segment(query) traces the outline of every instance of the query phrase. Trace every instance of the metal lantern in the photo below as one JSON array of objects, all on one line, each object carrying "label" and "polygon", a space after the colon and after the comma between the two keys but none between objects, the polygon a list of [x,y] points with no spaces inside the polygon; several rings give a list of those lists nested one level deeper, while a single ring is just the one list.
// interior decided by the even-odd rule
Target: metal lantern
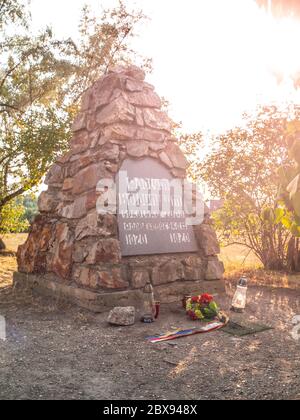
[{"label": "metal lantern", "polygon": [[232,311],[236,312],[241,313],[245,310],[247,301],[247,297],[248,283],[247,279],[243,276],[239,281],[237,288],[237,289],[233,298],[232,305]]}]

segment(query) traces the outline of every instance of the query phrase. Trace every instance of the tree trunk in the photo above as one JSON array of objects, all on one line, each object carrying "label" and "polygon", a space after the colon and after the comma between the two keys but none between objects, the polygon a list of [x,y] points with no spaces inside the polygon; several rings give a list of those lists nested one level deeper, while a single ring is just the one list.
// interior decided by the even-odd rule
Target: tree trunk
[{"label": "tree trunk", "polygon": [[287,265],[288,271],[292,272],[295,271],[299,272],[300,270],[300,259],[299,242],[299,238],[293,238],[295,237],[291,238],[288,244],[287,261]]},{"label": "tree trunk", "polygon": [[264,267],[266,270],[275,271],[280,271],[285,269],[285,263],[281,257],[280,252],[278,252],[275,248],[273,244],[270,239],[268,241],[268,237],[269,236],[265,235],[266,239],[265,244],[265,248],[262,253],[262,260]]},{"label": "tree trunk", "polygon": [[264,267],[266,270],[275,271],[279,271],[284,270],[285,267],[284,266],[281,260],[282,259],[276,258],[272,258],[274,259],[269,259],[264,263]]},{"label": "tree trunk", "polygon": [[1,238],[0,239],[0,251],[3,250],[7,249],[6,248],[5,244]]}]

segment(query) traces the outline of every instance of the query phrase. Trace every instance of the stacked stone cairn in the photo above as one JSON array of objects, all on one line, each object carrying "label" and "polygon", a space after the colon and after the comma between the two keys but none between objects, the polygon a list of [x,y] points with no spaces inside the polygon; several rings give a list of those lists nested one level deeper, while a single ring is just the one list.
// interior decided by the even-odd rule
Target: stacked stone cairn
[{"label": "stacked stone cairn", "polygon": [[148,279],[152,282],[157,298],[163,302],[179,300],[185,294],[213,291],[219,289],[224,269],[217,256],[220,250],[215,232],[208,216],[203,224],[194,227],[199,249],[199,253],[132,257],[122,257],[118,235],[117,214],[99,215],[96,210],[96,203],[99,196],[96,186],[100,179],[114,179],[125,159],[155,158],[168,168],[175,178],[185,178],[188,163],[172,134],[172,122],[161,109],[162,103],[153,86],[145,82],[145,72],[134,66],[114,68],[93,85],[83,96],[81,110],[73,125],[73,137],[70,143],[70,150],[52,166],[46,178],[47,191],[42,192],[39,199],[39,214],[33,222],[27,241],[18,249],[18,271],[15,275],[15,285],[33,287],[44,293],[61,296],[89,309],[101,312],[115,306],[137,304],[141,299],[141,292]]}]

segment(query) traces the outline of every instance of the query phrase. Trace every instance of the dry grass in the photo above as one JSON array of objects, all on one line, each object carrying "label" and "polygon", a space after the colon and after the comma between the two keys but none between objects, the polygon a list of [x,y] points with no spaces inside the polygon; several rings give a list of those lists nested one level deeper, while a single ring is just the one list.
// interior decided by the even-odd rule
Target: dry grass
[{"label": "dry grass", "polygon": [[225,267],[225,279],[234,282],[244,275],[248,278],[250,286],[265,286],[275,288],[287,288],[295,290],[299,290],[300,286],[300,274],[290,274],[283,272],[268,271],[263,269],[262,263],[258,259],[253,252],[249,252],[249,248],[238,245],[234,245],[221,249],[221,259],[224,263]]},{"label": "dry grass", "polygon": [[11,285],[12,281],[13,272],[16,271],[17,267],[16,259],[15,257],[1,256],[0,254],[0,288],[6,287],[10,285]]},{"label": "dry grass", "polygon": [[220,257],[223,262],[225,266],[226,273],[229,274],[239,271],[244,270],[254,270],[261,269],[262,265],[254,253],[247,248],[239,245],[232,245],[227,247],[222,248]]},{"label": "dry grass", "polygon": [[19,245],[23,244],[26,240],[27,238],[27,234],[7,234],[9,235],[4,235],[2,238],[6,245],[8,251],[11,251],[16,252]]},{"label": "dry grass", "polygon": [[8,255],[0,255],[0,288],[9,286],[12,282],[12,277],[14,272],[17,268],[17,264],[16,259],[14,256],[9,255],[9,251],[16,252],[19,245],[23,244],[26,240],[28,234],[12,234],[8,235],[4,235],[3,239],[7,247]]},{"label": "dry grass", "polygon": [[274,288],[279,288],[295,290],[300,290],[300,273],[290,274],[283,272],[268,271],[261,268],[262,269],[245,269],[227,272],[225,276],[229,282],[236,282],[241,276],[245,276],[248,278],[248,282],[250,286],[264,286]]}]

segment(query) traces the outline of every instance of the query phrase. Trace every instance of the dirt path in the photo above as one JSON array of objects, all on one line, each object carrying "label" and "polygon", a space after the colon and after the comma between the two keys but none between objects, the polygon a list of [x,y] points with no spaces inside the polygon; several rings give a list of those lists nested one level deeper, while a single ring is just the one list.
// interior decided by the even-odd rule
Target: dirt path
[{"label": "dirt path", "polygon": [[[274,330],[243,338],[234,338],[220,331],[205,335],[182,339],[168,344],[164,343],[153,345],[144,341],[147,335],[166,331],[173,327],[186,327],[192,325],[178,306],[167,306],[163,308],[160,320],[149,327],[139,323],[129,328],[113,328],[106,325],[106,314],[96,316],[76,308],[35,297],[14,295],[9,288],[0,290],[0,314],[7,318],[7,341],[0,341],[0,399],[198,399],[300,399],[300,342],[293,340],[290,334],[292,327],[291,320],[296,313],[300,315],[299,292],[280,289],[254,288],[250,289],[248,310],[241,318],[262,322],[274,326]],[[229,308],[230,298],[224,296],[217,298],[225,310]],[[235,315],[237,321],[241,316]]]}]

